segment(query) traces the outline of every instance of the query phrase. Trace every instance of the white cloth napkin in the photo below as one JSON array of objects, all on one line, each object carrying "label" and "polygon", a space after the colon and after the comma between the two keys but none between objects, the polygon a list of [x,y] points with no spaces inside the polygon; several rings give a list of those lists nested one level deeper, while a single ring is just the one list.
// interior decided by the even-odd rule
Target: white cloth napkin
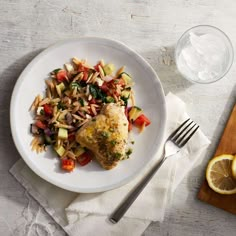
[{"label": "white cloth napkin", "polygon": [[[10,171],[13,175],[26,189],[64,229],[70,236],[89,235],[120,235],[124,236],[141,235],[152,221],[163,221],[166,206],[170,201],[171,194],[188,172],[200,158],[210,143],[201,130],[198,130],[191,140],[188,143],[177,155],[167,160],[131,207],[120,221],[120,222],[114,225],[108,222],[107,218],[122,200],[129,191],[139,180],[148,169],[148,168],[134,180],[128,184],[117,189],[101,193],[89,194],[79,194],[70,192],[56,187],[45,181],[32,172],[24,162],[20,160],[12,167]],[[177,96],[170,93],[166,96],[167,110],[167,126],[165,136],[166,137],[188,117],[185,105]]]}]

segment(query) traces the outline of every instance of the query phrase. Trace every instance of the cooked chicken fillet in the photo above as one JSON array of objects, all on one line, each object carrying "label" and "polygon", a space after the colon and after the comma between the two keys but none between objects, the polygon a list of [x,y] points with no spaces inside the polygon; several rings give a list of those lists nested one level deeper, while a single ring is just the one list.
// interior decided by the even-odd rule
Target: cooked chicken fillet
[{"label": "cooked chicken fillet", "polygon": [[124,107],[113,103],[109,103],[108,105],[104,105],[99,115],[98,115],[91,120],[86,123],[81,129],[77,131],[76,137],[76,141],[82,146],[87,148],[92,151],[95,155],[97,160],[101,165],[104,168],[108,170],[114,168],[118,163],[121,159],[125,157],[125,153],[126,145],[128,137],[128,121],[125,115],[124,111]]}]

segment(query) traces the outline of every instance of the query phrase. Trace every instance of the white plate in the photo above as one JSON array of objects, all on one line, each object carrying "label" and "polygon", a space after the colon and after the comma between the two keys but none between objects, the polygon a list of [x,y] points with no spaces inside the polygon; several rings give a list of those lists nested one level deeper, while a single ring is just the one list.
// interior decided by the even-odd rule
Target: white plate
[{"label": "white plate", "polygon": [[[20,76],[16,84],[12,95],[10,113],[12,134],[16,146],[23,159],[32,170],[38,175],[49,182],[64,189],[76,192],[99,192],[109,190],[121,186],[129,181],[144,168],[158,150],[163,138],[164,131],[166,120],[166,110],[164,93],[160,82],[156,74],[149,64],[138,54],[123,44],[112,40],[92,37],[64,41],[48,48],[38,55],[25,69]],[[141,135],[133,134],[135,142],[133,146],[133,153],[130,159],[120,162],[117,167],[109,171],[103,169],[94,161],[83,167],[77,166],[74,171],[70,173],[66,173],[60,170],[59,160],[56,155],[52,150],[41,154],[37,154],[31,151],[30,143],[32,139],[29,129],[32,120],[32,116],[28,111],[31,104],[37,94],[43,94],[45,88],[45,84],[44,80],[48,77],[48,73],[58,67],[62,67],[64,63],[69,61],[74,56],[80,58],[87,59],[90,63],[95,65],[98,60],[102,59],[106,62],[113,62],[117,68],[126,65],[126,70],[133,78],[135,82],[134,88],[135,92],[137,105],[141,107],[152,122],[150,126]]]}]

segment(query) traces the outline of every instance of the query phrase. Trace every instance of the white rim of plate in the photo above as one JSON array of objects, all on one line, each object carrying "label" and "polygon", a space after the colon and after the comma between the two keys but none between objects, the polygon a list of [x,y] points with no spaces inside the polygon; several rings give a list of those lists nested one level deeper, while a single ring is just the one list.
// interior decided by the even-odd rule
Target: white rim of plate
[{"label": "white rim of plate", "polygon": [[[123,185],[128,183],[140,173],[140,170],[145,168],[153,159],[155,155],[159,149],[162,145],[164,137],[164,133],[166,126],[166,121],[167,117],[165,97],[164,91],[158,76],[150,64],[140,55],[132,49],[123,43],[119,41],[111,39],[99,37],[80,37],[77,38],[62,40],[48,47],[41,52],[35,57],[31,61],[25,68],[21,73],[18,78],[15,85],[11,96],[10,111],[10,121],[11,131],[14,143],[20,155],[33,172],[46,181],[56,186],[69,191],[80,193],[93,193],[106,191],[114,189],[122,186]],[[164,118],[163,121],[162,126],[160,126],[160,130],[159,134],[161,134],[160,139],[160,145],[153,148],[152,152],[152,157],[144,166],[139,168],[131,175],[124,179],[123,179],[115,184],[109,185],[105,187],[93,188],[94,189],[75,188],[68,185],[62,184],[49,176],[46,175],[30,161],[30,158],[25,158],[26,154],[22,149],[19,141],[17,138],[13,114],[16,101],[16,97],[18,90],[22,83],[24,78],[34,65],[45,55],[52,50],[57,48],[66,43],[83,40],[85,39],[92,40],[97,40],[109,42],[118,45],[130,53],[134,56],[139,59],[140,62],[144,63],[147,68],[155,75],[156,79],[156,83],[159,84],[163,99],[163,103],[164,113],[162,114]]]}]

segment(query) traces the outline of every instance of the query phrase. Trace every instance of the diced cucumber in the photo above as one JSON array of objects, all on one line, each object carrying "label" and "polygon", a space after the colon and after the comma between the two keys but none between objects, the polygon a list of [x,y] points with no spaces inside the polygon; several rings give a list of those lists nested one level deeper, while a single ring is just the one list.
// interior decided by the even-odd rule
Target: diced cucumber
[{"label": "diced cucumber", "polygon": [[[65,86],[63,82],[59,83],[61,84],[56,85],[56,89],[59,95],[60,93],[61,95],[61,91],[62,93],[65,89]],[[60,92],[59,93],[59,91],[60,91]]]},{"label": "diced cucumber", "polygon": [[65,86],[63,82],[62,82],[56,86],[62,91],[66,90],[65,89]]},{"label": "diced cucumber", "polygon": [[118,76],[121,77],[123,79],[126,85],[131,85],[133,82],[131,76],[125,72],[123,72]]},{"label": "diced cucumber", "polygon": [[131,121],[132,122],[136,120],[143,112],[141,108],[135,106],[133,107],[132,107],[128,114],[130,122]]},{"label": "diced cucumber", "polygon": [[61,122],[61,121],[65,120],[65,116],[66,114],[67,113],[63,112],[58,116],[57,120]]},{"label": "diced cucumber", "polygon": [[83,154],[86,150],[82,147],[77,147],[75,151],[76,158],[77,157],[78,157]]},{"label": "diced cucumber", "polygon": [[127,90],[123,90],[121,93],[121,98],[124,102],[124,105],[127,106],[128,105],[128,101],[130,97],[130,89],[125,89]]},{"label": "diced cucumber", "polygon": [[68,130],[64,128],[59,128],[58,134],[58,138],[63,139],[67,139],[68,137]]},{"label": "diced cucumber", "polygon": [[114,103],[115,101],[115,99],[113,97],[109,96],[106,97],[106,102],[109,103]]},{"label": "diced cucumber", "polygon": [[105,73],[105,75],[111,75],[115,69],[115,68],[114,64],[106,64],[103,68],[103,69]]},{"label": "diced cucumber", "polygon": [[54,146],[54,148],[57,153],[60,157],[64,155],[63,154],[65,153],[65,148],[62,146],[57,146],[59,147]]},{"label": "diced cucumber", "polygon": [[130,97],[130,90],[123,90],[121,93],[121,97],[123,97],[127,99]]}]

